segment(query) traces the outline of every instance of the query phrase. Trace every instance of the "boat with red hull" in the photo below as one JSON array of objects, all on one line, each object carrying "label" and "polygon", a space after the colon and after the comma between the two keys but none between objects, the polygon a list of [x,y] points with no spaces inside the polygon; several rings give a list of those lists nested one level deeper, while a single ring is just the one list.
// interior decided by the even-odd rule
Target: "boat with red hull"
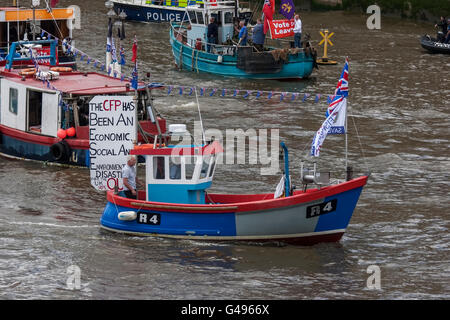
[{"label": "boat with red hull", "polygon": [[[314,171],[312,175],[302,176],[303,187],[301,191],[292,191],[289,181],[282,196],[273,193],[259,194],[210,194],[205,190],[211,186],[218,155],[222,150],[221,145],[217,141],[201,146],[180,147],[168,144],[164,147],[150,145],[136,146],[131,150],[131,154],[144,156],[146,160],[146,184],[145,191],[138,192],[138,199],[127,199],[123,193],[107,192],[107,203],[101,218],[101,226],[106,230],[133,235],[166,237],[170,238],[213,241],[273,242],[300,245],[311,245],[322,242],[338,242],[346,230],[368,176],[351,179],[324,186],[329,180]],[[285,156],[285,172],[289,172],[288,154],[287,147],[281,142]],[[307,184],[317,184],[316,188],[307,189]]]},{"label": "boat with red hull", "polygon": [[[112,192],[108,192],[107,198],[108,202],[101,220],[102,228],[112,231],[134,235],[145,236],[154,236],[183,239],[214,241],[278,242],[296,245],[312,245],[323,242],[339,242],[346,230],[362,190],[367,181],[367,176],[363,176],[353,180],[320,189],[310,189],[305,192],[296,190],[292,196],[274,199],[274,193],[237,195],[223,194],[208,194],[204,205],[195,205],[154,202],[145,201],[145,191],[139,192],[139,200],[133,200],[116,195]],[[308,215],[312,208],[319,207],[325,207],[329,204],[336,203],[336,207],[317,216]],[[123,221],[118,217],[122,211],[136,211],[136,220]],[[147,224],[155,215],[157,224]]]}]

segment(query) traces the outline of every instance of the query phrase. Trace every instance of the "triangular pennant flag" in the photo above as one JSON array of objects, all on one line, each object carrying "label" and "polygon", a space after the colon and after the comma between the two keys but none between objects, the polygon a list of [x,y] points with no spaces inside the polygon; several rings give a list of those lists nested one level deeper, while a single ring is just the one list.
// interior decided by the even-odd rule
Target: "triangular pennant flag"
[{"label": "triangular pennant flag", "polygon": [[306,101],[309,96],[309,95],[305,93],[303,99],[302,100],[303,102]]}]

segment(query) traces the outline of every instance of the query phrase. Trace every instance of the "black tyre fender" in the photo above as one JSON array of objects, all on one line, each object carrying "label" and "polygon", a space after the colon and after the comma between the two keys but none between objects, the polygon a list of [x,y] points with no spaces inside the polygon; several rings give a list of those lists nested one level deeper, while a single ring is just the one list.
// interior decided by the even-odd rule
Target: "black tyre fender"
[{"label": "black tyre fender", "polygon": [[50,148],[51,153],[55,161],[66,161],[69,159],[71,150],[69,145],[68,144],[65,140],[62,140],[52,145]]}]

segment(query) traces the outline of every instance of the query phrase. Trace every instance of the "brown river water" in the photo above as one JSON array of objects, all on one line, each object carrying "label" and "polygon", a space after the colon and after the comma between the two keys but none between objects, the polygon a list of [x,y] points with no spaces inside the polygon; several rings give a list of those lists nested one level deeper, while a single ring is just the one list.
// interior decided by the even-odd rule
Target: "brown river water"
[{"label": "brown river water", "polygon": [[[450,299],[449,214],[446,210],[450,203],[449,114],[450,102],[450,56],[428,54],[419,46],[420,35],[434,32],[433,25],[391,18],[382,18],[381,29],[371,31],[366,28],[367,15],[341,12],[315,13],[303,12],[303,29],[311,34],[315,45],[320,41],[319,29],[326,28],[335,33],[329,55],[340,63],[336,66],[321,66],[309,79],[296,82],[261,81],[222,78],[175,69],[170,45],[168,24],[144,24],[126,23],[128,60],[130,60],[133,34],[138,36],[139,68],[142,73],[151,72],[151,81],[201,87],[332,94],[347,55],[350,61],[349,130],[349,162],[358,173],[370,168],[371,176],[362,194],[346,233],[340,242],[307,247],[214,243],[123,236],[100,230],[99,220],[106,201],[104,194],[91,188],[87,169],[54,167],[38,163],[0,158],[0,299],[374,299]],[[280,102],[279,98],[267,99],[222,98],[217,96],[199,98],[205,129],[279,129],[280,138],[289,146],[293,180],[299,180],[300,160],[306,156],[312,137],[324,119],[326,100],[300,102]],[[280,175],[260,175],[260,164],[219,165],[211,192],[257,193],[274,191]],[[81,29],[74,32],[75,46],[97,59],[104,59],[106,36],[106,10],[102,1],[76,1],[81,8]],[[155,100],[156,107],[172,123],[192,123],[198,116],[195,98],[185,95],[160,93]],[[343,137],[327,137],[318,163],[319,167],[329,169],[343,168]],[[376,264],[381,270],[381,289],[367,288],[368,268]],[[80,288],[73,290],[67,286],[71,265],[80,269]],[[60,6],[70,5],[70,1],[60,1]]]}]

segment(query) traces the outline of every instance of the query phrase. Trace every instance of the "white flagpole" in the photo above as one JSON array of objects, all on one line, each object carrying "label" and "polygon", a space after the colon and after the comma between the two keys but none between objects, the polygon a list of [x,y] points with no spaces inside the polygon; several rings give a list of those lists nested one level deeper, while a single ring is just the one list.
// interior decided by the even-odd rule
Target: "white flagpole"
[{"label": "white flagpole", "polygon": [[348,126],[347,128],[348,108],[348,102],[346,106],[345,119],[345,127],[344,125],[345,133],[345,172],[347,172],[348,168],[348,143],[347,132]]},{"label": "white flagpole", "polygon": [[[348,174],[347,172],[348,168],[348,134],[347,132],[348,128],[347,124],[348,114],[348,101],[346,101],[346,105],[345,120],[345,127],[344,125],[345,133],[345,167],[346,177]],[[346,64],[348,61],[348,55],[346,58]],[[347,100],[348,98],[348,94],[346,98]],[[348,71],[349,73],[349,70]]]},{"label": "white flagpole", "polygon": [[195,91],[196,98],[197,102],[199,117],[202,133],[203,144],[206,144],[206,140],[204,131],[202,119],[201,115],[199,102],[197,94],[197,87],[194,87]]}]

